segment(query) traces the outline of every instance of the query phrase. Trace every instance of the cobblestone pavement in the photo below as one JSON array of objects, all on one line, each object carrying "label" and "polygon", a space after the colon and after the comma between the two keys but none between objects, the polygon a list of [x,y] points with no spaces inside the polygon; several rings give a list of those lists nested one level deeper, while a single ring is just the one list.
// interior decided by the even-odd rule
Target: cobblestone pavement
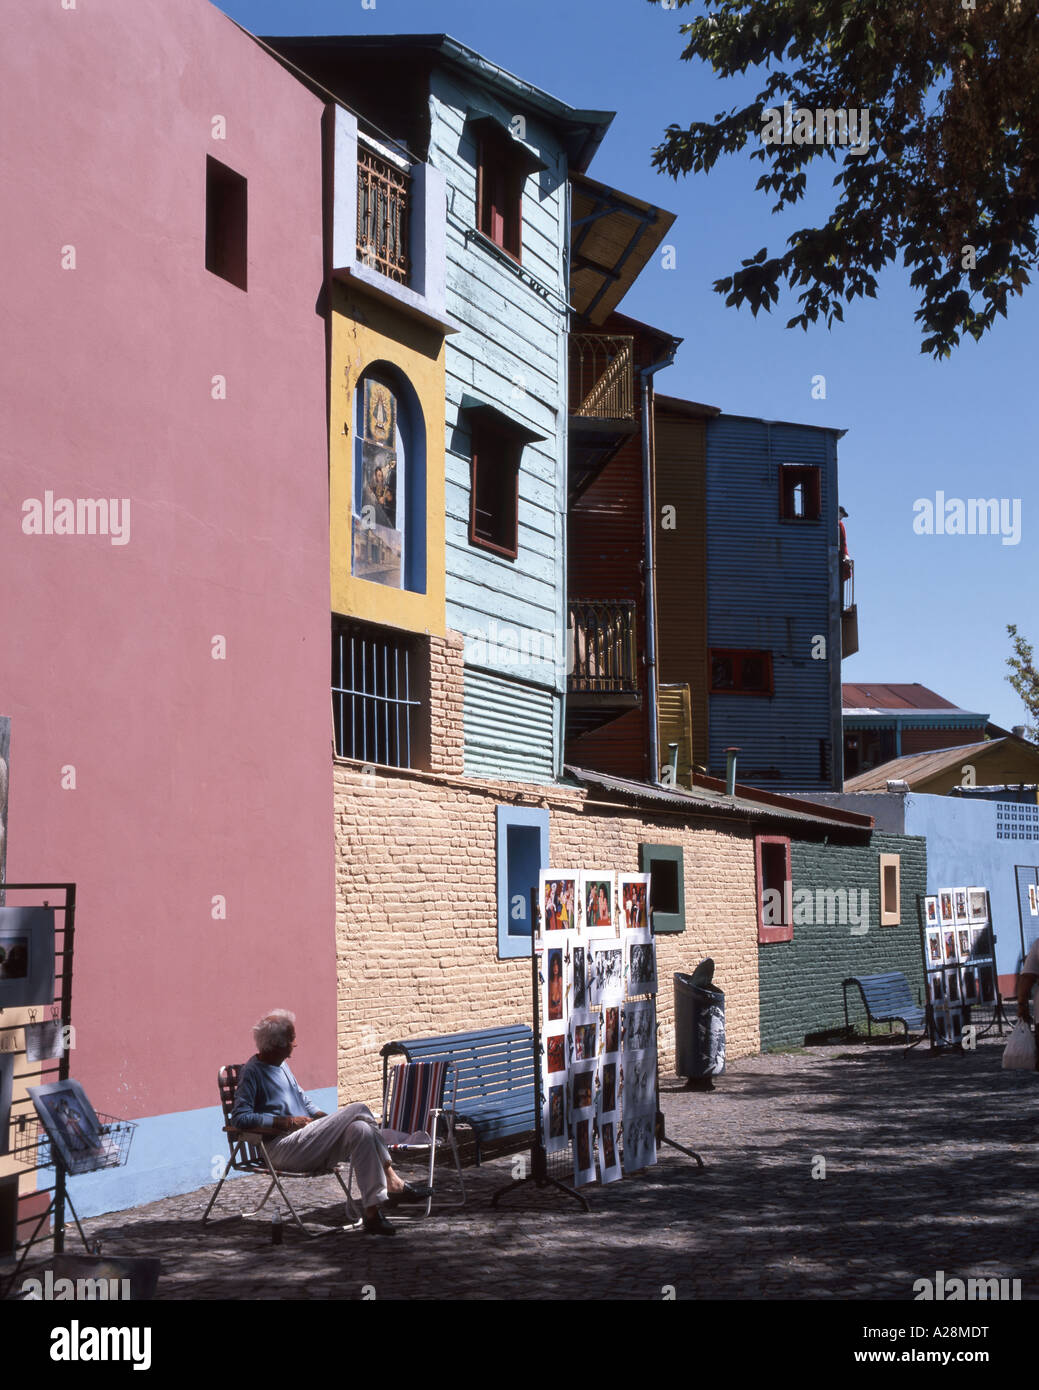
[{"label": "cobblestone pavement", "polygon": [[[1039,1076],[1001,1070],[1001,1046],[993,1039],[964,1055],[903,1054],[895,1045],[849,1045],[737,1060],[710,1094],[687,1092],[674,1076],[661,1081],[669,1135],[701,1152],[707,1166],[702,1172],[674,1148],[663,1147],[658,1167],[607,1187],[586,1187],[591,1213],[557,1192],[523,1189],[492,1211],[489,1197],[513,1175],[510,1157],[467,1171],[468,1206],[403,1220],[395,1240],[342,1231],[309,1241],[287,1225],[282,1246],[271,1247],[269,1219],[243,1220],[237,1213],[262,1194],[261,1179],[235,1179],[220,1196],[224,1217],[203,1230],[199,1218],[213,1187],[84,1222],[89,1239],[100,1238],[107,1254],[158,1254],[162,1260],[160,1299],[467,1299],[568,1298],[661,1299],[670,1285],[676,1298],[913,1299],[915,1279],[945,1277],[1019,1277],[1025,1300],[1039,1294],[1039,1254],[1030,1213],[1036,1185]],[[333,1179],[306,1186],[306,1219],[342,1220]],[[444,1197],[452,1187],[445,1168]]]}]

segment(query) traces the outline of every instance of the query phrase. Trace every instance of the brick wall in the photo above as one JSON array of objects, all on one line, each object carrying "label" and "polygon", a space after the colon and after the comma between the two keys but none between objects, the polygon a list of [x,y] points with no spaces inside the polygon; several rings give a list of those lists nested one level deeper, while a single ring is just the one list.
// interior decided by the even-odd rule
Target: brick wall
[{"label": "brick wall", "polygon": [[[915,996],[923,999],[923,977],[917,911],[917,894],[926,892],[926,841],[921,837],[874,832],[870,846],[830,845],[791,840],[791,875],[794,894],[799,888],[869,890],[868,931],[853,935],[848,924],[795,924],[793,941],[762,944],[758,949],[762,1049],[802,1044],[807,1034],[843,1025],[842,980],[852,975],[904,971]],[[900,854],[901,866],[901,922],[897,925],[880,927],[879,854]],[[852,1018],[864,1018],[858,990],[848,992]]]}]

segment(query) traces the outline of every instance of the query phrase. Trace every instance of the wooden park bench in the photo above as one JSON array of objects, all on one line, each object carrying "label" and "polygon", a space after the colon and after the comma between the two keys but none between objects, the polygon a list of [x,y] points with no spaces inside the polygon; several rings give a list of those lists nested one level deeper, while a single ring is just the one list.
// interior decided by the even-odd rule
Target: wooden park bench
[{"label": "wooden park bench", "polygon": [[533,1036],[530,1025],[514,1024],[476,1031],[387,1042],[380,1051],[383,1058],[384,1090],[391,1056],[400,1056],[409,1062],[446,1058],[451,1062],[457,1084],[453,1109],[453,1123],[467,1126],[474,1136],[477,1166],[481,1160],[481,1148],[486,1142],[525,1135],[536,1129]]},{"label": "wooden park bench", "polygon": [[868,1037],[872,1036],[872,1022],[901,1022],[905,1031],[905,1040],[908,1044],[910,1030],[924,1033],[926,1022],[926,1010],[914,1000],[908,980],[903,972],[896,971],[871,976],[851,977],[842,982],[846,1028],[851,1031],[848,1009],[848,986],[858,986],[867,1014]]}]

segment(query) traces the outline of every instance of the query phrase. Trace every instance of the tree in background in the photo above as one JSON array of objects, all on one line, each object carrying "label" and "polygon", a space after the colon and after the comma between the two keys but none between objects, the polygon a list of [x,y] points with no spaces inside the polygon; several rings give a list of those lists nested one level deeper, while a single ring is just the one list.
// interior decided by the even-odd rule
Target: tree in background
[{"label": "tree in background", "polygon": [[1016,625],[1008,625],[1007,630],[1013,642],[1014,656],[1006,660],[1012,672],[1006,678],[1021,698],[1033,722],[1028,734],[1034,741],[1039,741],[1039,674],[1034,665],[1033,648],[1017,631]]},{"label": "tree in background", "polygon": [[[778,197],[773,212],[798,202],[805,194],[811,161],[843,159],[835,178],[836,202],[826,224],[794,232],[783,255],[769,258],[766,247],[741,263],[741,270],[713,284],[730,305],[770,309],[778,299],[780,280],[797,289],[801,310],[786,327],[843,319],[843,306],[858,296],[876,297],[877,272],[900,257],[920,295],[921,351],[946,358],[964,333],[978,340],[1030,281],[1029,272],[1039,262],[1036,223],[1039,206],[1039,16],[1030,0],[870,0],[702,0],[707,13],[680,27],[689,40],[681,58],[706,60],[720,78],[763,66],[770,74],[753,102],[684,127],[672,124],[653,155],[653,164],[673,175],[710,170],[720,156],[752,146],[751,157],[768,165],[755,187]],[[869,111],[869,149],[857,157],[835,143],[796,143],[808,132],[786,118],[781,142],[763,144],[763,108],[780,109],[786,103],[813,112]]]}]

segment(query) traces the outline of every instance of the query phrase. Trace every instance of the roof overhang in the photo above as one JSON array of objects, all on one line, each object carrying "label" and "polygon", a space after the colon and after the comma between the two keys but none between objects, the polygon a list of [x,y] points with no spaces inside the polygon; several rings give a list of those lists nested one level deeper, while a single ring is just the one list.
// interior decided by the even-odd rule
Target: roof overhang
[{"label": "roof overhang", "polygon": [[597,326],[601,325],[626,294],[675,221],[675,215],[640,199],[598,182],[581,173],[571,175],[571,235],[570,290],[571,303],[578,315]]}]

